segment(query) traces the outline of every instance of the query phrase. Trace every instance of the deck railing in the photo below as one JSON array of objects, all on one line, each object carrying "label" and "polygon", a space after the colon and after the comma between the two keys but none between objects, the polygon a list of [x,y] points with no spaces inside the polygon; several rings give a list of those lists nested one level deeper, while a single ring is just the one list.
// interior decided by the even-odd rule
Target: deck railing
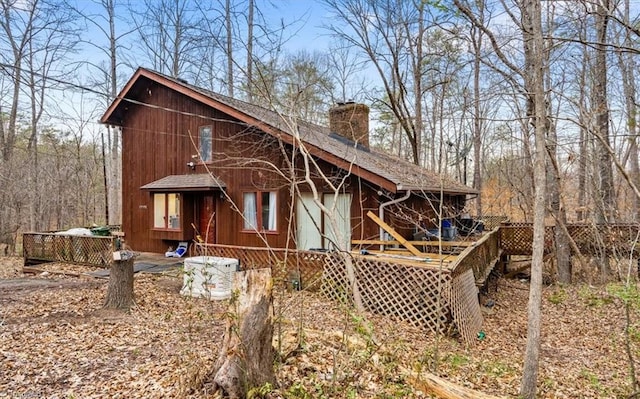
[{"label": "deck railing", "polygon": [[46,262],[66,262],[87,265],[106,267],[110,264],[115,245],[115,237],[109,236],[90,236],[68,235],[53,233],[23,233],[23,255],[25,264],[30,264]]},{"label": "deck railing", "polygon": [[316,251],[304,251],[292,249],[253,247],[244,247],[227,245],[196,243],[192,250],[194,256],[215,256],[239,259],[242,270],[270,267],[275,279],[286,283],[291,287],[297,284],[297,288],[304,287],[311,290],[319,290],[324,262],[325,253]]},{"label": "deck railing", "polygon": [[456,276],[463,273],[468,270],[473,270],[473,274],[475,279],[478,284],[482,284],[486,279],[495,265],[500,259],[502,251],[500,247],[500,237],[499,228],[496,228],[490,232],[485,234],[477,241],[473,245],[468,247],[458,255],[456,261],[451,266],[453,275]]}]

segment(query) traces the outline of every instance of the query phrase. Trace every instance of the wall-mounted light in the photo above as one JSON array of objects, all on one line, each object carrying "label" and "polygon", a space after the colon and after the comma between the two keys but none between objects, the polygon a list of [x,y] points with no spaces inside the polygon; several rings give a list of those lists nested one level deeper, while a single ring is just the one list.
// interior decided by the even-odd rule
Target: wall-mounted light
[{"label": "wall-mounted light", "polygon": [[187,167],[191,169],[191,170],[195,170],[195,166],[196,166],[194,162],[192,161],[191,161],[187,163]]}]

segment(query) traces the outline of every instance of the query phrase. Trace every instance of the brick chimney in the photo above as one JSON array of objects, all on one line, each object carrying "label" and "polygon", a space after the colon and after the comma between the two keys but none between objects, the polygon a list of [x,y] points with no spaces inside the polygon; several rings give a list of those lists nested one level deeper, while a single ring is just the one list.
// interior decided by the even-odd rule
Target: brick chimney
[{"label": "brick chimney", "polygon": [[344,103],[339,103],[334,107],[329,110],[329,124],[330,132],[335,133],[352,141],[366,148],[369,148],[369,106],[353,102],[346,102]]}]

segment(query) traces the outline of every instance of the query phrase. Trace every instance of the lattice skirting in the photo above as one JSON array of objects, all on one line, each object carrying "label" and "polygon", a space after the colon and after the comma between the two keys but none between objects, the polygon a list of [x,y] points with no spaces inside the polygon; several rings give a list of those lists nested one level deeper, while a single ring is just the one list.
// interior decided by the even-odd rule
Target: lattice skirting
[{"label": "lattice skirting", "polygon": [[457,276],[451,280],[451,312],[456,326],[464,340],[469,343],[474,341],[482,327],[483,319],[478,299],[478,290],[476,284],[474,275],[472,270],[469,270]]},{"label": "lattice skirting", "polygon": [[321,290],[324,295],[334,300],[352,302],[353,298],[346,270],[346,262],[352,262],[354,269],[359,292],[366,310],[407,322],[435,333],[447,334],[454,330],[458,330],[467,343],[473,342],[482,325],[482,320],[473,273],[471,269],[452,280],[450,270],[430,267],[388,262],[362,257],[356,257],[349,259],[350,255],[331,254],[326,257]]},{"label": "lattice skirting", "polygon": [[457,330],[467,343],[474,342],[482,321],[473,271],[470,267],[466,272],[452,274],[450,269],[392,260],[381,260],[376,258],[345,253],[329,253],[289,250],[208,245],[195,247],[198,255],[222,256],[240,259],[241,269],[271,267],[274,280],[290,285],[291,276],[297,274],[303,289],[320,290],[328,298],[346,303],[353,303],[352,291],[346,271],[346,263],[352,264],[365,310],[404,321],[433,333],[448,334]]}]

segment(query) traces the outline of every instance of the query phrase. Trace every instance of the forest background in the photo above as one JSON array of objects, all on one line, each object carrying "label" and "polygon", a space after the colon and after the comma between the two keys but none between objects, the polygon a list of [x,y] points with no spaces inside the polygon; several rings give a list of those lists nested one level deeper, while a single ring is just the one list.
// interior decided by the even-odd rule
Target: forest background
[{"label": "forest background", "polygon": [[[546,155],[548,210],[569,222],[636,222],[640,209],[636,193],[639,182],[636,79],[640,32],[637,27],[640,3],[630,0],[539,1],[543,44],[535,63],[528,56],[531,44],[526,1],[476,1],[324,0],[320,1],[204,0],[1,0],[0,47],[0,242],[14,246],[21,232],[58,230],[79,226],[120,223],[120,130],[97,122],[137,66],[147,67],[208,89],[324,125],[328,109],[337,102],[351,100],[368,104],[372,110],[372,145],[477,188],[482,194],[470,202],[473,215],[505,215],[516,221],[532,221],[534,212],[534,159]],[[545,104],[545,154],[535,149],[532,70],[539,69]]]}]

